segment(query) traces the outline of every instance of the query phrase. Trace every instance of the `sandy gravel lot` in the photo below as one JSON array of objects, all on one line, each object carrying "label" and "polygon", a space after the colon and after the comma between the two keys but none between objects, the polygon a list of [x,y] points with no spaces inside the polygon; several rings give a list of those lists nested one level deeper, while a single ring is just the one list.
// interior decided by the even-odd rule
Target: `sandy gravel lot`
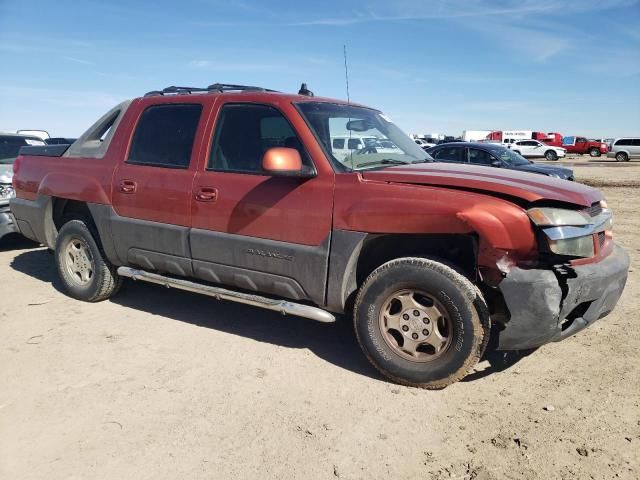
[{"label": "sandy gravel lot", "polygon": [[0,243],[0,479],[333,479],[578,479],[640,478],[640,343],[638,310],[640,294],[640,163],[625,167],[575,167],[578,178],[601,183],[616,214],[615,236],[633,258],[628,286],[615,312],[588,330],[561,343],[547,345],[527,355],[491,353],[466,380],[441,391],[425,391],[388,384],[366,363],[347,324],[325,325],[148,285],[130,283],[114,300],[92,305],[75,301],[61,293],[51,256],[44,249],[16,241]]}]

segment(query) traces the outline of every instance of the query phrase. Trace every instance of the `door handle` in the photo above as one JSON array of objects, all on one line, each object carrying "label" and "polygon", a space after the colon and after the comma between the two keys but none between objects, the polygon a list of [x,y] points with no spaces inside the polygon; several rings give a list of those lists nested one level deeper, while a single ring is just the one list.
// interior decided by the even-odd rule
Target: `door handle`
[{"label": "door handle", "polygon": [[201,187],[196,190],[195,197],[196,201],[207,202],[215,202],[218,197],[218,189],[211,187]]},{"label": "door handle", "polygon": [[137,182],[136,182],[132,180],[122,180],[119,185],[119,191],[126,194],[131,194],[136,193],[137,187]]}]

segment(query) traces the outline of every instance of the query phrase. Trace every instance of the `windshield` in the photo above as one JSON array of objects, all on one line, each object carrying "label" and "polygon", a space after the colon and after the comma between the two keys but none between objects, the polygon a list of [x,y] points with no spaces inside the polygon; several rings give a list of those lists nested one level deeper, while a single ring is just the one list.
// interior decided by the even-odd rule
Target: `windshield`
[{"label": "windshield", "polygon": [[330,155],[334,164],[342,171],[350,171],[377,168],[390,165],[415,163],[433,160],[432,158],[407,135],[380,112],[368,108],[337,104],[314,102],[304,102],[297,105],[318,139]]},{"label": "windshield", "polygon": [[517,166],[530,164],[531,162],[517,153],[509,149],[504,147],[497,146],[489,149],[493,155],[501,160],[511,166]]},{"label": "windshield", "polygon": [[29,145],[46,145],[42,140],[38,139],[22,137],[15,135],[17,136],[0,136],[0,164],[12,164],[18,155],[21,147]]}]

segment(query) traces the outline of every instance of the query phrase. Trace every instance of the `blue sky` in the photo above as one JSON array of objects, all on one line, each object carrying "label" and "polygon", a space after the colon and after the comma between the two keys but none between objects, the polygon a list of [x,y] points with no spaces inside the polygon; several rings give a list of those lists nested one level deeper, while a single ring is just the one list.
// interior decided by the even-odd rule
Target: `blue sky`
[{"label": "blue sky", "polygon": [[463,129],[529,129],[592,136],[640,135],[640,2],[636,0],[466,0],[261,1],[253,0],[113,1],[80,1],[0,0],[0,131],[42,128],[57,136],[77,136],[110,107],[124,99],[170,85],[204,86],[216,82],[253,84],[285,91],[295,91],[304,80],[317,95],[346,98],[342,44],[348,48],[351,99],[382,109],[407,132],[460,134]]}]

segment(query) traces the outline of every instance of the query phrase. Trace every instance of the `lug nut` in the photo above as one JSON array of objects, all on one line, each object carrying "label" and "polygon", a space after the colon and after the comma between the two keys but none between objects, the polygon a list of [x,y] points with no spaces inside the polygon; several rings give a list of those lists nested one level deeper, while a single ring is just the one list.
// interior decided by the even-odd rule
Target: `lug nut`
[{"label": "lug nut", "polygon": [[414,316],[419,316],[420,314],[421,313],[417,310],[414,310],[413,313]]},{"label": "lug nut", "polygon": [[416,340],[417,340],[419,336],[418,335],[417,333],[413,333],[412,336],[413,339]]},{"label": "lug nut", "polygon": [[402,330],[405,332],[406,332],[410,329],[409,328],[407,325],[403,325],[405,326],[402,326]]},{"label": "lug nut", "polygon": [[431,321],[427,318],[424,318],[423,321],[423,323],[428,325],[430,322]]},{"label": "lug nut", "polygon": [[408,320],[409,319],[409,315],[407,314],[405,314],[401,317],[405,320]]},{"label": "lug nut", "polygon": [[429,333],[427,329],[425,329],[422,331],[423,335],[427,336]]}]

